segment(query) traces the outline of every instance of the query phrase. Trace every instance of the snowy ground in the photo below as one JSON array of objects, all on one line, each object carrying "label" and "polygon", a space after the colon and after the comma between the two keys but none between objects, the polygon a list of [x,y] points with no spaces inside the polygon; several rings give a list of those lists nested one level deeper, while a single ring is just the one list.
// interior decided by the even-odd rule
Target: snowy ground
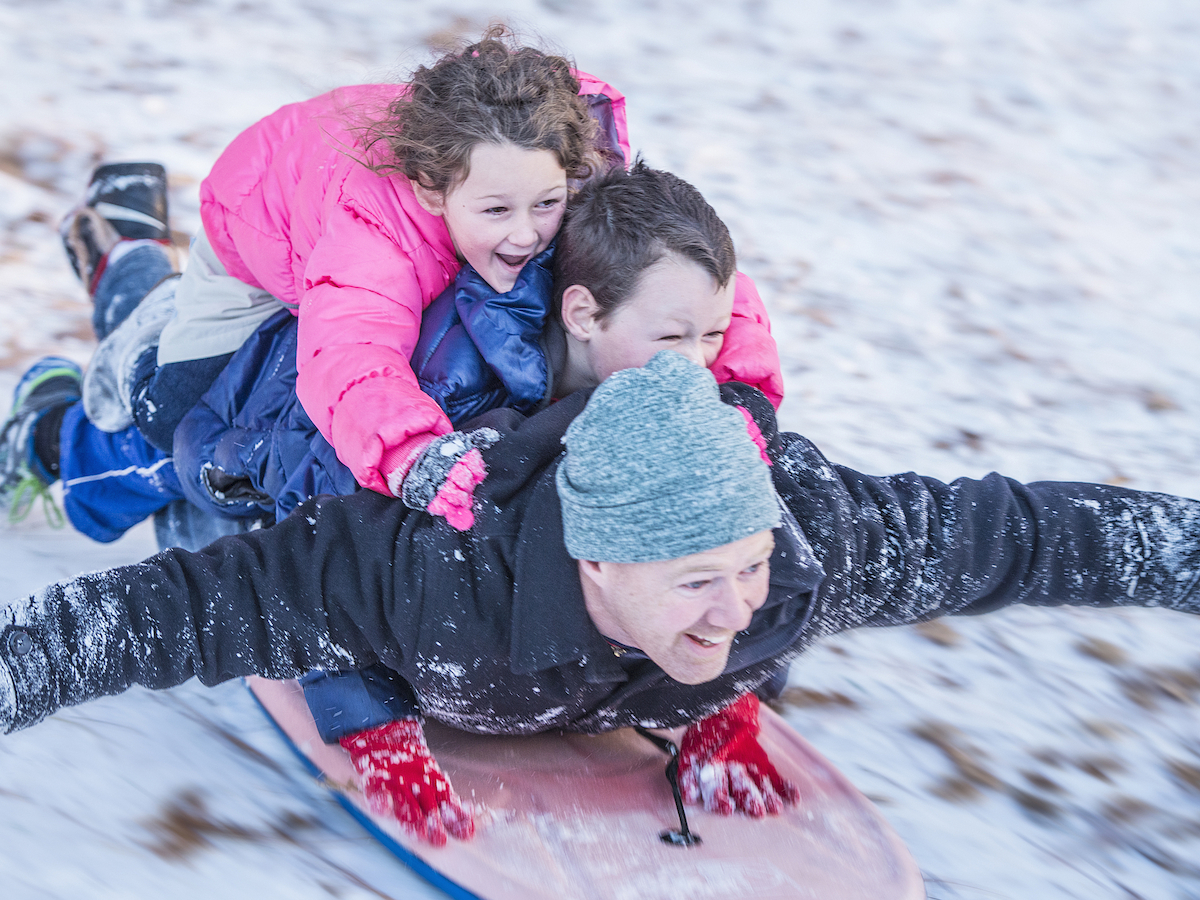
[{"label": "snowy ground", "polygon": [[[52,230],[99,159],[159,159],[171,170],[174,227],[186,235],[197,225],[196,186],[225,142],[262,113],[340,84],[397,77],[446,39],[503,15],[571,51],[580,64],[627,92],[633,140],[651,162],[696,182],[727,220],[771,311],[789,383],[783,423],[813,438],[832,459],[875,473],[912,469],[947,479],[996,469],[1023,479],[1099,480],[1200,497],[1200,5],[1181,0],[747,0],[735,2],[527,0],[494,6],[389,0],[0,0],[0,390],[6,395],[27,362],[51,350],[86,362],[90,349],[88,309]],[[1200,622],[1165,612],[1016,611],[932,628],[853,634],[819,648],[794,667],[786,716],[874,799],[911,847],[936,898],[1200,898]],[[0,880],[5,898],[377,897],[436,896],[397,866],[300,775],[238,685],[128,696],[83,707],[0,743]],[[0,530],[0,594],[11,597],[59,576],[142,558],[154,549],[146,529],[108,547],[48,528],[36,518]]]}]

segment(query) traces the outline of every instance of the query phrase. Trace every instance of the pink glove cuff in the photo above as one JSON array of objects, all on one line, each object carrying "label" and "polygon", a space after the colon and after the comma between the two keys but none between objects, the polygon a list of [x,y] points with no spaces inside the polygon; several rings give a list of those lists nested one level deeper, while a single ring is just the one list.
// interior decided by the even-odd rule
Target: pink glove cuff
[{"label": "pink glove cuff", "polygon": [[746,420],[747,429],[751,438],[759,449],[761,458],[768,466],[772,466],[773,464],[767,453],[767,442],[751,413],[745,407],[737,406],[736,407]]},{"label": "pink glove cuff", "polygon": [[384,474],[384,480],[392,496],[400,498],[404,478],[425,449],[435,440],[436,436],[427,431],[411,436],[397,446],[385,450],[379,464],[379,471]]}]

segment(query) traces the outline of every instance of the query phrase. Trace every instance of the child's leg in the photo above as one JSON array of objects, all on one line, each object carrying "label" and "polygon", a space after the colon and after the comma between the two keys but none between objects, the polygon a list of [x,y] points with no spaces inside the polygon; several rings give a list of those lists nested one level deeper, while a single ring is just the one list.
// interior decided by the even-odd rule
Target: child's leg
[{"label": "child's leg", "polygon": [[128,529],[183,495],[174,468],[172,457],[150,445],[134,426],[117,433],[102,432],[89,422],[80,402],[66,408],[59,430],[59,456],[67,517],[76,529],[98,541],[105,542],[116,540]]},{"label": "child's leg", "polygon": [[179,281],[175,296],[174,313],[159,337],[155,366],[147,358],[140,361],[132,392],[133,418],[150,442],[161,449],[171,451],[176,426],[216,380],[231,357],[264,322],[283,308],[283,304],[270,294],[229,275],[201,229],[192,242],[188,267]]},{"label": "child's leg", "polygon": [[101,340],[88,365],[83,384],[83,403],[90,421],[100,430],[113,433],[123,431],[135,422],[132,399],[140,365],[147,362],[153,371],[160,334],[174,312],[176,291],[180,278],[166,264],[166,257],[153,255],[160,248],[151,242],[144,242],[127,253],[120,252],[132,243],[124,241],[117,245],[93,295],[96,320],[112,330],[105,334],[97,332]]},{"label": "child's leg", "polygon": [[[97,281],[91,296],[93,303],[93,325],[98,341],[105,341],[118,326],[122,324],[147,295],[163,280],[176,274],[173,254],[160,242],[148,240],[130,241],[121,239],[113,245],[107,256],[106,264]],[[80,211],[79,216],[96,215],[93,211]]]},{"label": "child's leg", "polygon": [[89,365],[83,388],[83,401],[92,422],[103,431],[120,432],[132,423],[129,380],[143,351],[157,346],[159,335],[174,311],[174,289],[178,275],[167,222],[166,172],[156,163],[118,163],[97,167],[83,202],[65,218],[60,229],[66,254],[93,302],[93,326],[100,345]]}]

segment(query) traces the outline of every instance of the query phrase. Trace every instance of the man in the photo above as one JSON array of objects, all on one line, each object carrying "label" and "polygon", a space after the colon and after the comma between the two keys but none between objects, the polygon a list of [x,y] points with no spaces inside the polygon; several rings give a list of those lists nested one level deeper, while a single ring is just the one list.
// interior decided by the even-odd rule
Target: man
[{"label": "man", "polygon": [[[524,733],[555,729],[596,732],[632,725],[687,728],[679,777],[690,799],[715,809],[768,813],[795,796],[757,744],[757,706],[751,692],[817,638],[852,627],[909,623],[950,613],[980,613],[1012,603],[1161,606],[1193,612],[1200,608],[1200,502],[1106,486],[1050,483],[1020,485],[995,475],[948,485],[909,474],[877,479],[831,465],[805,438],[777,432],[770,404],[754,390],[730,384],[718,390],[711,373],[668,351],[641,368],[620,371],[588,397],[581,391],[522,423],[510,412],[492,423],[510,431],[486,456],[489,469],[472,532],[458,533],[430,516],[371,493],[312,501],[274,529],[226,539],[195,555],[172,550],[137,565],[72,579],[0,610],[0,724],[7,730],[30,726],[55,709],[140,684],[161,689],[195,676],[210,684],[248,673],[283,679],[314,668],[385,667],[410,685],[423,714],[471,732]],[[362,747],[343,739],[366,783],[383,780],[397,816],[431,840],[469,836],[474,828],[426,749],[417,717],[410,717]]]}]

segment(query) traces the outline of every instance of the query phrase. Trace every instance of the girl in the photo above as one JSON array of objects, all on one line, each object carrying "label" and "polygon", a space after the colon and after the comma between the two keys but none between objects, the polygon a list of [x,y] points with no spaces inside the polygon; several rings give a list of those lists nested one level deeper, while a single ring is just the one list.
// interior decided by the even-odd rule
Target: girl
[{"label": "girl", "polygon": [[[161,316],[141,307],[102,344],[96,358],[113,358],[120,415],[97,415],[87,391],[99,366],[93,366],[84,389],[85,405],[106,431],[119,432],[134,422],[162,459],[171,453],[175,425],[207,388],[231,355],[271,314],[284,307],[300,317],[297,394],[307,411],[362,487],[397,494],[406,472],[435,437],[451,429],[442,411],[419,391],[408,362],[424,308],[469,261],[496,291],[509,291],[524,263],[545,250],[561,222],[569,183],[629,156],[623,96],[603,82],[573,70],[565,59],[515,45],[500,26],[481,41],[416,71],[411,84],[350,87],[283,108],[245,131],[226,149],[201,187],[202,228],[179,286],[155,298],[175,315],[163,330]],[[133,218],[165,220],[165,183],[161,213],[122,202],[107,176],[95,183],[86,203],[64,223],[64,239],[81,280],[93,289],[127,242],[120,227]],[[92,468],[101,467],[108,444],[81,415],[58,417],[79,457],[93,439],[101,449]],[[41,457],[5,476],[56,475],[59,461],[43,438]],[[33,426],[6,428],[23,445],[0,451],[9,461],[32,454]],[[74,471],[81,492],[76,507],[110,472]],[[45,414],[37,398],[20,389],[12,423],[23,413]],[[155,510],[134,506],[115,524],[117,533]],[[128,478],[153,467],[153,448],[144,448]]]},{"label": "girl", "polygon": [[[450,424],[442,410],[419,390],[409,364],[423,307],[444,288],[463,262],[470,263],[492,290],[507,292],[524,264],[546,248],[561,218],[568,180],[587,175],[609,158],[629,156],[622,95],[588,76],[574,77],[565,61],[528,48],[510,49],[500,29],[473,46],[418,71],[408,89],[383,86],[350,88],[283,109],[249,129],[230,146],[202,187],[203,230],[178,288],[175,318],[129,378],[132,384],[119,392],[146,437],[161,450],[171,449],[175,427],[234,349],[282,304],[299,314],[297,394],[307,413],[359,485],[401,496],[408,471]],[[73,454],[63,454],[68,515],[91,525],[113,505],[106,492],[99,512],[88,508],[88,492],[101,490],[109,472],[71,469],[93,442],[88,420],[77,414],[62,421]],[[132,466],[111,466],[122,479],[153,470],[157,480],[103,535],[109,540],[153,510],[155,491],[162,487],[162,460],[149,451]],[[752,290],[737,292],[730,346],[768,340],[761,303]],[[346,109],[390,103],[376,123],[356,127]],[[744,376],[779,398],[777,365],[766,382]],[[95,210],[85,207],[72,225],[96,225]],[[717,365],[738,373],[737,355]],[[104,253],[84,251],[82,258],[104,260]],[[112,441],[100,437],[102,461]],[[99,228],[73,228],[87,237]]]}]

